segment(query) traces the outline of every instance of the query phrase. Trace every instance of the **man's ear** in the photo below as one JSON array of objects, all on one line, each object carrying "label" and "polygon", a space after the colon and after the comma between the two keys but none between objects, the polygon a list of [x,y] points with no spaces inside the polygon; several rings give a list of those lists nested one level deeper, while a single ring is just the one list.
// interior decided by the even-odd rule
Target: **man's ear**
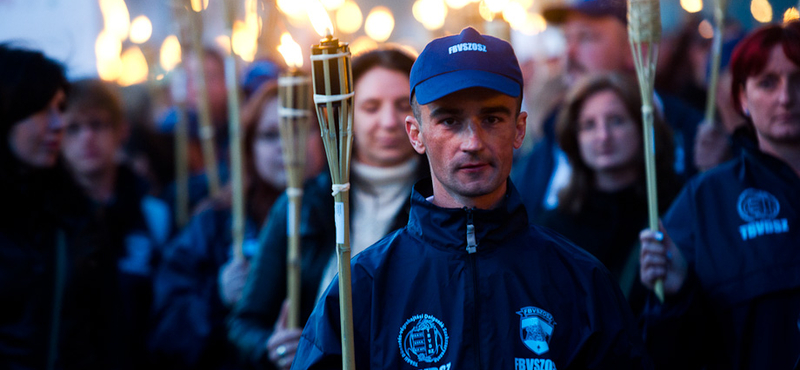
[{"label": "man's ear", "polygon": [[414,116],[407,116],[405,120],[405,125],[407,134],[409,138],[411,144],[417,153],[421,154],[425,154],[425,147],[423,141],[423,134],[419,123]]},{"label": "man's ear", "polygon": [[517,117],[515,125],[514,149],[519,149],[522,145],[525,137],[527,124],[526,121],[528,116],[527,112],[520,112]]}]

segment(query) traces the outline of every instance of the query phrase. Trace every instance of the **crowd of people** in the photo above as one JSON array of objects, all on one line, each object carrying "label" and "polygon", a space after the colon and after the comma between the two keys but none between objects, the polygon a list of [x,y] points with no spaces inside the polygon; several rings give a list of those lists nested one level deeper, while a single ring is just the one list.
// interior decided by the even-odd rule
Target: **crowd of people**
[{"label": "crowd of people", "polygon": [[[612,0],[586,0],[544,8],[545,19],[564,30],[566,48],[557,90],[531,86],[510,43],[467,27],[458,34],[432,40],[417,57],[389,44],[354,56],[352,66],[354,90],[353,151],[350,179],[354,366],[359,368],[474,369],[800,369],[800,20],[729,33],[714,122],[702,121],[708,44],[683,32],[667,50],[675,50],[656,84],[654,126],[659,230],[649,230],[642,103],[626,30],[626,4]],[[224,62],[214,49],[203,49],[201,59],[185,58],[188,75],[186,101],[165,103],[145,90],[125,89],[95,79],[67,80],[63,65],[38,51],[0,43],[0,297],[0,369],[339,369],[343,358],[332,185],[315,116],[311,118],[306,157],[300,221],[300,307],[292,307],[287,297],[288,197],[279,126],[278,77],[282,68],[271,60],[256,61],[243,73],[242,135],[245,211],[243,253],[234,252],[233,217]],[[185,189],[176,180],[175,137],[183,115],[188,125]],[[212,194],[201,141],[211,136],[222,187]],[[204,74],[211,127],[203,127],[201,105],[193,70]],[[186,224],[177,217],[182,196],[191,208]],[[287,317],[297,311],[301,326],[290,327]],[[547,92],[548,99],[526,96],[529,91]],[[662,284],[664,297],[653,293]]]}]

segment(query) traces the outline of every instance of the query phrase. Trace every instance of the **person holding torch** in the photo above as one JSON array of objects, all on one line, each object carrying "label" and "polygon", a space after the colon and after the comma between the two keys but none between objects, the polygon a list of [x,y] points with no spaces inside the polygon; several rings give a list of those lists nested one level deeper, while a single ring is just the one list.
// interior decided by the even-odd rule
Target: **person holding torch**
[{"label": "person holding torch", "polygon": [[656,281],[663,281],[665,299],[661,303],[652,298],[646,307],[643,318],[646,345],[660,368],[717,369],[782,369],[797,368],[800,355],[800,259],[799,241],[800,177],[800,22],[794,21],[784,25],[771,25],[758,29],[741,41],[734,51],[731,61],[732,80],[731,87],[735,110],[747,120],[747,125],[733,136],[742,143],[743,151],[739,157],[716,167],[690,181],[661,220],[660,231],[645,230],[641,234],[642,247],[640,257],[642,283],[652,288]]},{"label": "person holding torch", "polygon": [[[514,186],[508,180],[514,150],[524,139],[527,113],[521,111],[522,75],[514,52],[509,43],[467,27],[459,34],[430,41],[413,66],[410,79],[411,103],[414,115],[405,118],[406,132],[416,152],[427,155],[432,179],[419,181],[412,190],[409,223],[380,240],[351,260],[355,364],[357,369],[533,369],[604,368],[637,369],[650,367],[637,326],[616,281],[596,259],[551,231],[528,223],[526,211]],[[339,318],[339,281],[336,277],[316,306],[302,334],[292,370],[340,368],[342,352]]]}]

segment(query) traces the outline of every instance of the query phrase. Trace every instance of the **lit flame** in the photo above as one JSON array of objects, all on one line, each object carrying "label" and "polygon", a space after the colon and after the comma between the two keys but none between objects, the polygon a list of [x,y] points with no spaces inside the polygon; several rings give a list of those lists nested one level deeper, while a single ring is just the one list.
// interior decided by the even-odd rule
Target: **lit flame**
[{"label": "lit flame", "polygon": [[117,82],[122,86],[129,86],[147,81],[148,73],[148,65],[145,57],[141,50],[135,46],[124,51],[121,57],[122,67],[122,73]]},{"label": "lit flame", "polygon": [[97,67],[98,75],[102,80],[107,81],[116,81],[119,77],[121,73],[122,69],[122,63],[119,56],[109,59],[97,59]]},{"label": "lit flame", "polygon": [[773,15],[773,11],[771,6],[767,0],[752,0],[750,9],[753,16],[758,22],[763,23],[767,23],[772,21]]},{"label": "lit flame", "polygon": [[455,9],[460,9],[470,3],[470,0],[445,0],[445,2],[450,8]]},{"label": "lit flame", "polygon": [[490,22],[494,20],[495,16],[494,12],[491,11],[487,4],[483,1],[482,0],[479,4],[479,14],[485,21]]},{"label": "lit flame", "polygon": [[395,23],[394,18],[391,12],[388,8],[381,6],[373,8],[373,9],[368,16],[365,23],[365,33],[371,38],[378,42],[384,42],[391,36]]},{"label": "lit flame", "polygon": [[181,53],[181,46],[176,36],[175,35],[171,35],[166,37],[162,44],[160,51],[160,63],[165,71],[172,71],[181,61],[182,56]]},{"label": "lit flame", "polygon": [[346,1],[336,12],[336,22],[339,31],[349,34],[354,33],[360,29],[363,20],[363,16],[358,4],[353,1]]},{"label": "lit flame", "polygon": [[303,1],[293,0],[277,0],[277,5],[278,9],[288,17],[296,20],[304,18],[306,15],[305,10],[303,6],[304,5]]},{"label": "lit flame", "polygon": [[345,0],[321,0],[325,8],[330,11],[336,10],[338,9],[345,4]]},{"label": "lit flame", "polygon": [[447,7],[442,0],[417,0],[412,7],[412,13],[417,20],[428,30],[434,30],[443,28],[447,13]]},{"label": "lit flame", "polygon": [[509,3],[509,0],[483,0],[483,2],[486,6],[489,11],[493,13],[497,13],[502,12]]},{"label": "lit flame", "polygon": [[144,15],[140,15],[133,20],[131,24],[130,31],[130,38],[131,42],[138,44],[144,43],[148,41],[152,34],[152,24],[148,17]]},{"label": "lit flame", "polygon": [[504,8],[502,13],[504,18],[509,24],[512,28],[516,29],[520,29],[526,26],[528,16],[526,10],[523,5],[518,2],[511,2]]},{"label": "lit flame", "polygon": [[307,13],[310,21],[315,30],[320,36],[325,37],[333,34],[333,26],[330,17],[322,4],[317,0],[307,0],[306,5]]},{"label": "lit flame", "polygon": [[128,36],[130,25],[130,16],[124,0],[99,0],[100,9],[103,15],[105,28],[109,33],[120,40],[125,40]]},{"label": "lit flame", "polygon": [[119,58],[122,47],[121,41],[112,35],[106,30],[104,30],[99,33],[95,43],[95,53],[98,60],[108,60],[116,58]]},{"label": "lit flame", "polygon": [[686,11],[689,13],[696,13],[702,10],[703,8],[703,4],[702,0],[680,0],[681,7]]},{"label": "lit flame", "polygon": [[232,33],[232,52],[240,56],[244,61],[251,62],[254,60],[257,49],[257,29],[253,29],[251,24],[249,25],[244,22],[238,20],[234,22]]},{"label": "lit flame", "polygon": [[783,21],[785,22],[789,22],[791,21],[800,19],[800,13],[797,8],[794,7],[788,8],[784,14]]},{"label": "lit flame", "polygon": [[209,1],[210,0],[191,0],[191,6],[193,11],[198,12],[207,9]]},{"label": "lit flame", "polygon": [[281,42],[277,49],[286,61],[287,66],[294,68],[301,68],[303,65],[303,59],[302,50],[299,44],[295,42],[288,32],[284,32],[281,36],[280,42]]}]

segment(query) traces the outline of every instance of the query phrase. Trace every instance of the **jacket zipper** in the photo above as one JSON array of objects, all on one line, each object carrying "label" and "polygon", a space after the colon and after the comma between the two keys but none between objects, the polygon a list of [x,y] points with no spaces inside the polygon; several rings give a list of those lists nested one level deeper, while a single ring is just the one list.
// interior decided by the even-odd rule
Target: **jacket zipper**
[{"label": "jacket zipper", "polygon": [[467,231],[466,236],[467,246],[466,248],[472,269],[473,291],[473,299],[475,303],[475,311],[473,314],[473,324],[475,335],[473,339],[476,350],[478,363],[478,368],[481,368],[482,361],[480,347],[480,322],[479,320],[480,304],[478,284],[478,268],[475,254],[478,245],[476,240],[474,224],[473,223],[473,214],[471,209],[465,207],[464,209],[467,213]]}]

